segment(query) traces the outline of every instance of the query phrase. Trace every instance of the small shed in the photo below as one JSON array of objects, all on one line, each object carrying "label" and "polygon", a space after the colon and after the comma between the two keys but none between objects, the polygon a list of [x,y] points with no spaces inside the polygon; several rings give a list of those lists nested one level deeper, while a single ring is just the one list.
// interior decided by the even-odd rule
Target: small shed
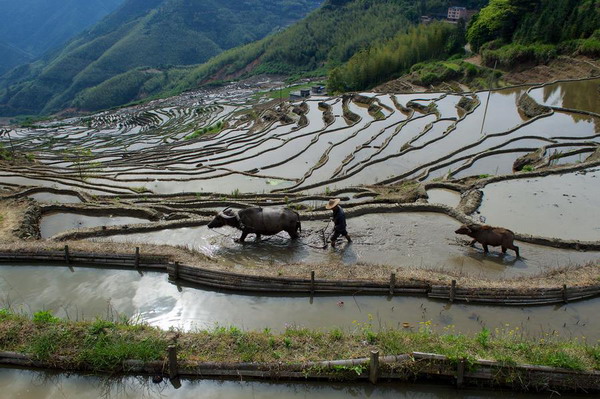
[{"label": "small shed", "polygon": [[290,93],[290,100],[298,100],[305,99],[310,97],[310,90],[308,89],[302,89],[299,91],[295,91]]}]

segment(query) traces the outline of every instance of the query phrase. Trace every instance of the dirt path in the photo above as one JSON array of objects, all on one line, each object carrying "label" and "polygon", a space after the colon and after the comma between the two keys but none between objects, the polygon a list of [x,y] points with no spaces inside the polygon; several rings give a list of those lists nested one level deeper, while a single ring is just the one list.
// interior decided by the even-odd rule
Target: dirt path
[{"label": "dirt path", "polygon": [[546,65],[538,65],[522,71],[516,72],[508,72],[504,74],[503,79],[508,83],[513,84],[542,83],[557,80],[586,78],[600,75],[600,64],[598,61],[583,57],[574,58],[568,57],[559,57]]},{"label": "dirt path", "polygon": [[6,243],[20,241],[13,233],[14,229],[18,228],[23,214],[25,210],[25,206],[20,201],[0,201],[0,242]]}]

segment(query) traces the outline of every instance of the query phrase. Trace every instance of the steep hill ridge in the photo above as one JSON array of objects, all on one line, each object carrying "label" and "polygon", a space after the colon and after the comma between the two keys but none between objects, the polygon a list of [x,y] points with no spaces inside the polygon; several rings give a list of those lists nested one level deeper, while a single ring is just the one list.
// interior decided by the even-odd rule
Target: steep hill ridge
[{"label": "steep hill ridge", "polygon": [[72,104],[76,109],[95,110],[121,104],[148,96],[166,92],[176,93],[210,83],[265,73],[292,76],[298,74],[324,75],[330,67],[343,63],[359,50],[404,31],[419,20],[424,2],[417,0],[327,0],[322,7],[283,31],[254,42],[221,53],[204,64],[185,69],[173,68],[158,74],[142,70],[130,70],[96,86],[80,92]]},{"label": "steep hill ridge", "polygon": [[35,113],[48,113],[68,107],[80,91],[103,83],[117,75],[139,67],[148,68],[200,64],[226,49],[259,39],[296,21],[321,4],[322,0],[275,0],[267,2],[256,0],[239,1],[235,0],[127,0],[120,8],[88,31],[74,39],[51,57],[7,73],[0,80],[0,87],[7,88],[0,92],[0,114]]},{"label": "steep hill ridge", "polygon": [[10,0],[1,0],[0,5],[0,75],[16,66],[33,60],[46,52],[63,44],[116,9],[124,0]]}]

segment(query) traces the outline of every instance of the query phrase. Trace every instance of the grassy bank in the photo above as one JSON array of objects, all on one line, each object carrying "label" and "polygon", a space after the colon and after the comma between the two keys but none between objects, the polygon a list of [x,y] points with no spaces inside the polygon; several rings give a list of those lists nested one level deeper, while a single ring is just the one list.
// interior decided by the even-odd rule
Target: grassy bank
[{"label": "grassy bank", "polygon": [[39,312],[30,317],[0,308],[0,351],[25,353],[53,367],[64,369],[115,372],[120,371],[124,360],[134,359],[144,361],[165,360],[167,346],[176,343],[181,362],[251,362],[289,364],[313,361],[362,358],[372,350],[379,350],[382,355],[397,355],[412,352],[427,352],[445,355],[452,360],[466,359],[471,363],[477,359],[497,360],[509,366],[522,363],[578,370],[600,370],[600,345],[587,343],[583,339],[565,340],[550,334],[537,338],[527,337],[519,328],[491,331],[484,329],[473,337],[456,333],[449,326],[443,334],[433,333],[428,321],[412,328],[375,332],[370,318],[365,322],[356,321],[351,331],[336,329],[324,331],[289,326],[283,334],[274,334],[269,330],[247,332],[234,327],[216,327],[212,329],[187,333],[172,330],[164,331],[142,324],[130,322],[122,318],[118,321],[97,320],[92,322],[77,322],[58,319],[48,312]]}]

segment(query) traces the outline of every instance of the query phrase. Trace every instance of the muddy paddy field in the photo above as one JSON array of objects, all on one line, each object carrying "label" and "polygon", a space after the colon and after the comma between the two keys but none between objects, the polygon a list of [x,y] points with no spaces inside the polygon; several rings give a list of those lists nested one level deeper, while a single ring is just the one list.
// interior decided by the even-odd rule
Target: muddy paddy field
[{"label": "muddy paddy field", "polygon": [[[600,192],[600,111],[598,99],[599,79],[473,93],[359,94],[336,97],[315,97],[299,102],[246,103],[215,92],[209,100],[194,94],[68,120],[44,122],[33,128],[7,128],[18,161],[0,163],[2,253],[53,250],[68,244],[74,251],[133,253],[136,247],[161,249],[171,262],[249,275],[281,278],[307,276],[313,269],[321,278],[378,280],[393,273],[399,280],[465,284],[483,292],[489,287],[535,288],[537,279],[544,288],[597,286],[600,251],[600,214],[597,202]],[[329,331],[337,327],[352,332],[361,321],[374,320],[377,328],[419,329],[426,322],[438,332],[476,334],[484,327],[493,331],[517,328],[526,336],[536,338],[549,334],[596,344],[600,339],[597,319],[598,299],[534,307],[454,303],[421,297],[370,295],[276,295],[266,292],[244,293],[173,281],[160,272],[89,268],[57,263],[10,262],[0,267],[0,306],[31,314],[45,309],[70,320],[89,320],[121,314],[163,329],[175,328],[184,331],[233,325],[248,330],[284,331],[290,324]],[[232,228],[209,229],[205,227],[216,213],[228,206],[237,211],[252,206],[289,206],[298,212],[303,223],[300,239],[291,241],[285,233],[255,241],[252,234],[244,245],[233,241],[240,233]],[[521,255],[518,259],[511,250],[504,256],[497,246],[488,254],[453,232],[464,223],[490,224],[514,230]],[[330,197],[341,198],[354,243],[322,248],[332,228],[325,205]],[[333,397],[341,392],[329,386],[256,384],[251,389],[279,397],[310,393]],[[372,392],[372,397],[394,397],[454,398],[455,392],[384,388]],[[235,395],[241,386],[203,382],[206,387]],[[46,377],[1,369],[0,380],[17,374],[20,381]],[[82,377],[74,384],[88,387],[92,396],[96,390]],[[352,393],[361,396],[367,388],[357,386]],[[7,149],[11,147],[5,135],[0,139]],[[476,397],[494,397],[489,392]]]}]

